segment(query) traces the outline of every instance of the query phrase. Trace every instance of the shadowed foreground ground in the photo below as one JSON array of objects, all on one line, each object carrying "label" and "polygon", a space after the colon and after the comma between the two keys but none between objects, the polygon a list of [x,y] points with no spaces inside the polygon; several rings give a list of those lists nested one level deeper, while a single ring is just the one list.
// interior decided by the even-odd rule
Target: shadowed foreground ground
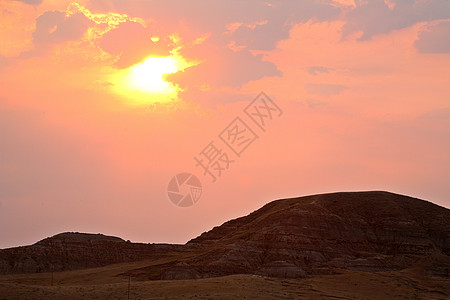
[{"label": "shadowed foreground ground", "polygon": [[[336,270],[338,274],[334,275],[322,275],[301,279],[283,279],[257,276],[253,275],[236,275],[214,278],[187,280],[138,281],[131,279],[130,299],[450,299],[450,279],[441,277],[427,276],[419,269],[410,268],[403,271],[372,273],[344,270]],[[127,299],[128,277],[121,275],[127,269],[136,267],[141,263],[132,263],[75,271],[53,273],[53,286],[51,286],[51,273],[4,275],[0,276],[0,299]]]},{"label": "shadowed foreground ground", "polygon": [[130,299],[432,299],[450,299],[450,210],[419,199],[382,191],[324,194],[273,201],[247,216],[231,220],[206,232],[184,245],[148,244],[126,242],[119,238],[98,234],[62,233],[28,246],[0,250],[0,278],[0,299],[128,299],[128,280],[131,280]]}]

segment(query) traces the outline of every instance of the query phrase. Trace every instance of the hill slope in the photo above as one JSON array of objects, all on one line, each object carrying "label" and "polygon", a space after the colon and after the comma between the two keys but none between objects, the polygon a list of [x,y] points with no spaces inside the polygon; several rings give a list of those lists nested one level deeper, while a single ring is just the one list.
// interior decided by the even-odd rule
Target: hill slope
[{"label": "hill slope", "polygon": [[64,234],[47,239],[30,246],[0,250],[0,273],[49,271],[49,268],[64,270],[97,266],[115,263],[151,259],[144,264],[122,273],[140,279],[183,279],[204,278],[236,274],[251,274],[287,278],[299,278],[320,274],[334,274],[339,268],[369,272],[401,270],[407,268],[419,268],[434,276],[447,276],[450,265],[450,210],[422,200],[386,192],[354,192],[326,194],[273,201],[247,216],[229,221],[205,233],[183,245],[131,244],[118,238],[78,234]]},{"label": "hill slope", "polygon": [[68,232],[63,233],[47,238],[29,246],[11,248],[0,250],[0,274],[21,273],[28,273],[71,270],[103,266],[116,263],[129,262],[158,257],[163,256],[168,252],[174,251],[182,246],[178,245],[154,244],[131,243],[125,241],[121,238],[99,234],[93,234]]},{"label": "hill slope", "polygon": [[138,270],[135,274],[144,274],[151,279],[184,279],[220,276],[234,274],[253,274],[289,278],[297,278],[315,274],[332,274],[336,268],[341,268],[372,272],[398,270],[419,264],[433,275],[447,276],[450,265],[450,210],[422,200],[386,192],[353,192],[326,194],[274,201],[247,216],[232,220],[203,234],[187,243],[186,247],[195,253],[189,258]]}]

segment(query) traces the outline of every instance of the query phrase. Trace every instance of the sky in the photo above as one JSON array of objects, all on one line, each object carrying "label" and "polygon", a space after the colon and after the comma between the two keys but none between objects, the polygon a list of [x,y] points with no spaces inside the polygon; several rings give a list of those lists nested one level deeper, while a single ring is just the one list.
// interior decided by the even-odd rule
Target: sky
[{"label": "sky", "polygon": [[183,243],[228,220],[245,215],[276,199],[340,191],[384,190],[423,199],[450,208],[450,0],[340,0],[268,1],[80,0],[1,0],[0,5],[0,248],[31,244],[41,239],[65,231],[100,233],[117,236],[137,242]]}]

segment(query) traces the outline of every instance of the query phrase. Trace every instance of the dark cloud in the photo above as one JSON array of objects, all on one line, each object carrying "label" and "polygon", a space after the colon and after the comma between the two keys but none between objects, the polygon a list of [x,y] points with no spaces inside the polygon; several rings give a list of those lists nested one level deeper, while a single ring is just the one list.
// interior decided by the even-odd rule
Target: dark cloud
[{"label": "dark cloud", "polygon": [[426,120],[430,119],[437,120],[450,121],[450,107],[444,107],[446,108],[435,109],[428,112],[424,114],[419,117],[420,120]]},{"label": "dark cloud", "polygon": [[244,46],[250,49],[257,50],[271,50],[275,49],[278,42],[285,39],[289,38],[289,33],[293,26],[296,24],[310,20],[319,21],[331,21],[338,17],[340,10],[335,7],[320,1],[280,1],[265,9],[265,13],[261,20],[266,22],[256,26],[240,26],[230,37],[236,41],[236,46]]},{"label": "dark cloud", "polygon": [[306,84],[305,87],[308,94],[312,94],[322,96],[328,97],[334,95],[340,94],[343,90],[348,89],[346,86],[338,84]]},{"label": "dark cloud", "polygon": [[166,76],[166,80],[175,83],[183,89],[183,92],[179,94],[180,98],[190,101],[194,101],[203,105],[209,106],[217,104],[219,98],[225,103],[235,102],[236,96],[227,95],[224,97],[218,97],[216,91],[223,90],[223,87],[238,89],[248,82],[258,80],[265,77],[276,76],[282,76],[282,72],[273,63],[265,61],[263,55],[254,55],[248,50],[234,51],[230,49],[220,40],[210,38],[202,43],[187,47],[181,50],[181,55],[195,59],[199,59],[202,62],[183,71]]},{"label": "dark cloud", "polygon": [[[278,1],[273,3],[258,0],[242,1],[235,0],[231,1],[214,0],[208,1],[197,0],[187,1],[170,0],[142,1],[99,0],[91,1],[88,7],[98,11],[117,11],[134,16],[144,16],[149,17],[166,28],[170,28],[178,32],[184,30],[187,25],[193,32],[208,32],[214,35],[219,35],[224,39],[235,41],[237,46],[243,46],[255,50],[271,50],[275,48],[278,42],[289,37],[289,32],[295,24],[309,20],[320,21],[332,20],[338,17],[340,13],[340,9],[328,3],[318,0],[312,0],[302,1],[294,0]],[[230,34],[224,34],[226,26],[235,23],[249,24],[264,23],[258,26],[242,26]]]},{"label": "dark cloud", "polygon": [[221,105],[232,103],[241,102],[247,102],[256,96],[252,94],[244,94],[238,91],[235,92],[231,91],[226,91],[214,89],[204,91],[197,89],[186,89],[180,93],[180,97],[191,103],[199,104],[203,107],[212,109],[216,109]]},{"label": "dark cloud", "polygon": [[[112,11],[152,20],[152,24],[164,29],[167,34],[176,33],[181,37],[183,47],[180,52],[187,59],[201,61],[198,65],[189,68],[184,71],[166,76],[166,80],[177,84],[185,91],[179,95],[184,99],[193,95],[198,102],[209,102],[211,91],[225,87],[238,89],[249,82],[272,76],[282,76],[281,72],[274,63],[265,61],[263,55],[256,55],[252,50],[274,50],[279,42],[289,37],[290,30],[299,22],[333,20],[339,17],[341,10],[332,4],[319,0],[298,1],[294,0],[268,2],[258,0],[240,1],[236,0],[228,1],[217,0],[205,1],[201,0],[183,1],[172,0],[136,1],[98,0],[89,2],[87,7],[96,12]],[[111,38],[109,50],[100,44],[108,52],[117,54],[123,46],[128,48],[120,59],[126,61],[122,66],[126,66],[145,53],[151,54],[151,46],[138,46],[148,42],[148,33],[143,29],[136,29],[131,42],[119,45]],[[195,39],[207,35],[208,39],[202,43],[189,45]],[[136,54],[135,48],[147,48],[140,55]],[[200,99],[204,95],[205,99]]]},{"label": "dark cloud", "polygon": [[90,20],[82,13],[76,13],[66,18],[65,12],[57,11],[48,11],[40,15],[36,20],[36,30],[32,33],[34,49],[23,53],[18,57],[25,58],[30,57],[46,51],[53,45],[68,41],[79,40],[93,22]]},{"label": "dark cloud", "polygon": [[120,68],[125,68],[135,64],[141,61],[148,56],[166,56],[170,55],[170,50],[174,47],[174,43],[167,37],[162,37],[157,41],[152,41],[151,38],[153,35],[150,29],[146,28],[140,23],[130,21],[122,23],[116,28],[109,31],[100,40],[99,45],[110,54],[119,56],[119,60],[116,62],[116,66]]},{"label": "dark cloud", "polygon": [[33,5],[40,5],[42,2],[42,0],[16,0],[14,1],[18,1],[26,4]]},{"label": "dark cloud", "polygon": [[306,104],[309,108],[313,108],[319,106],[327,105],[328,104],[327,102],[312,98],[309,98],[305,100]]},{"label": "dark cloud", "polygon": [[314,75],[315,76],[319,74],[320,73],[329,73],[333,70],[332,68],[328,68],[323,66],[312,66],[307,69],[307,70],[310,75]]},{"label": "dark cloud", "polygon": [[[222,86],[233,87],[239,87],[250,81],[257,80],[267,76],[281,76],[282,74],[272,62],[263,61],[263,55],[253,55],[248,51],[243,51],[235,52],[224,46],[222,47],[207,43],[207,44],[183,51],[182,54],[189,57],[195,53],[198,47],[200,52],[205,52],[204,61],[197,65],[186,69],[185,72],[179,72],[167,77],[168,79],[178,84],[183,88],[187,88],[198,87],[206,85],[212,88],[217,88]],[[208,50],[209,54],[205,54]]]},{"label": "dark cloud", "polygon": [[[208,90],[226,87],[239,88],[248,82],[271,76],[283,76],[275,64],[264,60],[264,56],[257,56],[253,50],[268,51],[275,49],[279,42],[289,38],[290,31],[296,24],[308,22],[334,21],[341,18],[345,23],[342,33],[343,38],[357,32],[362,32],[361,40],[367,40],[378,34],[384,34],[413,25],[419,22],[450,18],[450,0],[438,0],[417,1],[409,0],[391,0],[388,5],[384,0],[357,1],[356,8],[345,7],[345,14],[343,8],[326,1],[316,0],[294,1],[263,1],[257,0],[241,1],[235,0],[229,1],[213,0],[209,1],[195,0],[190,1],[164,0],[141,1],[97,0],[86,4],[93,12],[105,12],[112,11],[152,20],[151,24],[164,29],[167,37],[170,33],[177,33],[182,39],[181,55],[189,59],[203,61],[199,64],[183,71],[167,76],[167,80],[177,84],[184,89],[182,95],[203,95]],[[140,28],[135,24],[134,33],[129,42],[118,45],[113,37],[105,36],[101,46],[112,54],[121,55],[119,63],[122,68],[136,62],[147,53],[151,55],[152,51],[161,50],[148,43],[150,31],[146,28]],[[341,93],[346,87],[341,85],[327,84],[307,84],[307,93],[326,97]],[[312,66],[307,71],[310,75],[328,74],[332,70],[323,66]],[[190,41],[205,35],[209,38],[202,44],[188,45]],[[418,41],[416,46],[424,51],[428,51]],[[432,48],[442,51],[442,46]],[[423,33],[423,39],[427,39],[427,34]],[[137,49],[147,49],[140,53]],[[123,30],[122,34],[125,34],[130,31]]]},{"label": "dark cloud", "polygon": [[[263,1],[202,1],[198,0],[190,1],[132,1],[128,2],[109,0],[91,1],[88,7],[94,11],[106,12],[113,11],[151,19],[153,24],[165,29],[167,33],[177,33],[183,39],[181,53],[184,57],[193,60],[201,60],[200,64],[187,69],[183,72],[167,76],[167,79],[179,85],[185,90],[184,95],[198,94],[207,89],[226,87],[238,88],[249,82],[269,76],[283,76],[274,63],[264,61],[263,55],[256,55],[250,50],[271,50],[275,48],[278,42],[289,37],[290,30],[299,22],[311,20],[319,21],[337,18],[340,12],[338,8],[320,1],[286,1],[269,4]],[[145,47],[137,46],[148,42],[149,34],[142,28],[134,28],[136,33],[130,42],[117,45],[112,38],[105,36],[105,40],[99,45],[111,53],[118,54],[122,47],[128,48],[122,55],[121,59],[126,61],[122,66],[127,66],[145,53],[152,54],[151,46]],[[205,42],[191,46],[187,45],[188,42],[205,35],[209,36]],[[128,51],[134,54],[138,48],[147,48],[140,55],[130,54],[134,59],[126,59]],[[231,43],[240,51],[234,51],[229,48]],[[230,24],[238,24],[234,30],[229,30]],[[106,39],[110,39],[109,47],[105,47]]]},{"label": "dark cloud", "polygon": [[36,19],[36,29],[33,35],[33,41],[36,46],[59,43],[67,41],[80,39],[86,30],[92,22],[81,13],[74,14],[69,17],[66,17],[64,12],[58,11],[47,11]]},{"label": "dark cloud", "polygon": [[356,8],[348,12],[345,18],[347,22],[343,29],[343,38],[358,31],[364,32],[360,40],[369,40],[374,36],[380,34],[386,34],[396,30],[402,29],[415,24],[418,22],[450,18],[450,1],[446,0],[412,1],[414,0],[392,0],[395,5],[392,9],[388,7],[384,0],[370,0],[359,2]]},{"label": "dark cloud", "polygon": [[424,30],[419,33],[418,40],[416,40],[414,44],[418,51],[422,53],[450,53],[450,21],[445,21],[431,26],[425,30]]}]

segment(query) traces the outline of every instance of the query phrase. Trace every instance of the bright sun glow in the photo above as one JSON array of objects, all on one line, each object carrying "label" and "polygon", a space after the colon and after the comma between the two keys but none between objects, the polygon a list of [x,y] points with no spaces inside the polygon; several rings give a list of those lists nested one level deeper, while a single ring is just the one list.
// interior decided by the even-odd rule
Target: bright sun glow
[{"label": "bright sun glow", "polygon": [[123,97],[129,104],[144,105],[157,102],[168,102],[177,98],[178,93],[182,90],[177,86],[164,80],[164,75],[182,71],[189,67],[198,64],[195,62],[187,62],[183,57],[176,53],[166,57],[149,57],[141,62],[123,70],[115,70],[109,77],[108,82],[112,83],[112,89]]},{"label": "bright sun glow", "polygon": [[163,74],[174,73],[182,69],[178,60],[172,56],[166,57],[151,57],[147,59],[142,63],[136,65],[130,68],[129,85],[133,88],[141,91],[162,94],[160,93],[167,94],[173,92],[173,86],[163,79]]}]

